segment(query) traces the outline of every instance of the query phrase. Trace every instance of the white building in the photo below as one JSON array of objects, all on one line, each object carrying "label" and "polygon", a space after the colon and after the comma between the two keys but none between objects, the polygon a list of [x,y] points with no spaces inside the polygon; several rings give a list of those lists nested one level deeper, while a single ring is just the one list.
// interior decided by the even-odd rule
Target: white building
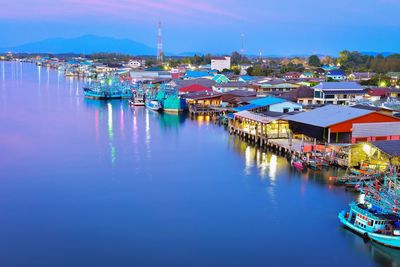
[{"label": "white building", "polygon": [[222,71],[225,69],[230,69],[231,67],[231,58],[229,57],[213,57],[211,60],[211,69],[214,70]]},{"label": "white building", "polygon": [[365,95],[365,91],[363,87],[356,82],[322,82],[314,87],[314,101],[318,104],[324,104],[347,105],[354,105],[357,100],[361,100]]},{"label": "white building", "polygon": [[145,59],[139,58],[134,58],[130,60],[129,59],[128,65],[127,63],[128,67],[135,69],[139,68],[144,67],[146,63]]}]

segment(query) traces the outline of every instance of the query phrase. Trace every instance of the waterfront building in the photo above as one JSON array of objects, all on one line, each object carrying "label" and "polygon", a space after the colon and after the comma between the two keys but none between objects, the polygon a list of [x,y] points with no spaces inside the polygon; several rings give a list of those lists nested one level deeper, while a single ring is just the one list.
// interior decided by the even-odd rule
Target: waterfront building
[{"label": "waterfront building", "polygon": [[190,114],[201,114],[210,113],[213,111],[212,108],[220,108],[222,103],[222,94],[213,92],[207,92],[204,91],[200,92],[194,92],[183,95],[182,98],[186,100],[186,105],[189,109]]},{"label": "waterfront building", "polygon": [[229,130],[232,134],[234,132],[240,135],[246,135],[253,138],[257,141],[260,141],[261,144],[266,143],[270,139],[288,139],[290,134],[289,126],[287,121],[285,118],[285,114],[273,112],[257,113],[249,111],[241,111],[233,114],[233,118],[230,119],[228,125]]},{"label": "waterfront building", "polygon": [[363,142],[367,142],[387,140],[400,140],[400,120],[396,122],[391,122],[369,123],[354,123],[352,130],[352,143]]},{"label": "waterfront building", "polygon": [[361,166],[365,169],[379,170],[384,171],[393,166],[400,167],[400,140],[388,140],[386,141],[382,141],[362,142],[351,146],[350,152],[349,163],[350,166]]},{"label": "waterfront building", "polygon": [[216,70],[221,72],[225,69],[230,69],[231,67],[231,58],[227,56],[224,56],[220,57],[213,57],[211,60],[211,68],[212,70]]},{"label": "waterfront building", "polygon": [[357,100],[361,100],[365,95],[365,91],[363,87],[356,82],[322,82],[314,87],[314,99],[317,104],[325,104],[348,105],[355,104]]},{"label": "waterfront building", "polygon": [[211,93],[214,91],[210,88],[202,85],[197,84],[194,84],[190,85],[179,88],[179,90],[178,90],[180,95],[184,94],[193,93],[200,93],[204,92],[207,93]]},{"label": "waterfront building", "polygon": [[305,135],[305,136],[316,139],[318,142],[327,143],[350,143],[354,140],[352,135],[354,128],[354,124],[364,123],[371,124],[370,127],[374,127],[373,123],[392,122],[400,122],[400,119],[395,117],[372,110],[362,109],[344,106],[332,105],[328,105],[323,107],[317,108],[310,111],[293,115],[288,118],[290,127],[293,133]]}]

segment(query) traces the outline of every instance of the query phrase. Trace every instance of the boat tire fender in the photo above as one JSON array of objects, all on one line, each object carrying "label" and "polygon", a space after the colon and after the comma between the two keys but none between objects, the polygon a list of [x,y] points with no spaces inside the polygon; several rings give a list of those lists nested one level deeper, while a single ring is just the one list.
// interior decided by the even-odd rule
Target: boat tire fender
[{"label": "boat tire fender", "polygon": [[369,239],[369,237],[368,233],[365,232],[363,235],[363,239],[366,241],[370,240]]}]

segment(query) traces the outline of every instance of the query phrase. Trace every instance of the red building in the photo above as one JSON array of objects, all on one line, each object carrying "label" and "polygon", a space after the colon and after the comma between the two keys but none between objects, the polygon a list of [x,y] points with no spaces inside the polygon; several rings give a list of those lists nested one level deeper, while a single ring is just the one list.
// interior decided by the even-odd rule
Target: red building
[{"label": "red building", "polygon": [[195,93],[202,92],[212,92],[214,91],[210,88],[202,85],[197,84],[194,84],[186,86],[180,88],[179,90],[179,94]]},{"label": "red building", "polygon": [[[380,125],[377,123],[389,123],[400,122],[400,119],[387,114],[384,114],[374,110],[369,110],[350,107],[346,106],[329,105],[306,112],[305,112],[288,117],[290,129],[296,134],[303,134],[309,137],[314,138],[323,143],[350,143],[360,141],[362,141],[357,139],[359,137],[353,137],[353,130],[356,124],[367,124],[370,129],[375,129]],[[385,140],[390,140],[393,133],[384,134],[383,130],[381,138],[385,137]]]}]

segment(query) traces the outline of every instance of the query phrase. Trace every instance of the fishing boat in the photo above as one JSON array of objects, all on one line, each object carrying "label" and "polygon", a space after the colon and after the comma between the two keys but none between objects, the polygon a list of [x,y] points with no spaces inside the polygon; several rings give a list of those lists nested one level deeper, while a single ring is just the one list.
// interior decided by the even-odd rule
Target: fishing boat
[{"label": "fishing boat", "polygon": [[130,105],[135,106],[145,106],[145,95],[142,93],[138,92],[134,92],[133,97],[130,101],[129,100]]},{"label": "fishing boat", "polygon": [[302,161],[299,159],[295,159],[297,158],[293,159],[291,163],[293,167],[298,168],[296,169],[303,170],[304,168],[304,166],[303,161]]},{"label": "fishing boat", "polygon": [[367,239],[371,240],[389,247],[400,248],[400,217],[396,215],[382,211],[380,208],[375,206],[370,203],[359,203],[351,202],[349,211],[341,211],[338,216],[341,223],[348,228]]},{"label": "fishing boat", "polygon": [[155,111],[159,111],[163,108],[162,107],[161,103],[157,100],[146,100],[145,104],[146,108],[148,108]]},{"label": "fishing boat", "polygon": [[83,87],[84,95],[89,98],[108,100],[109,99],[128,99],[132,97],[132,91],[128,83],[119,81],[115,76],[114,78],[109,78],[105,80],[101,79],[101,80],[90,83]]},{"label": "fishing boat", "polygon": [[366,238],[389,247],[400,248],[400,208],[399,179],[394,168],[389,175],[385,174],[383,182],[377,179],[375,181],[365,182],[363,187],[359,187],[364,200],[360,203],[351,202],[349,211],[341,211],[338,216],[340,221],[343,225]]},{"label": "fishing boat", "polygon": [[183,112],[186,103],[184,99],[182,99],[178,96],[170,95],[172,96],[167,97],[163,102],[163,111],[167,113],[178,113]]}]

